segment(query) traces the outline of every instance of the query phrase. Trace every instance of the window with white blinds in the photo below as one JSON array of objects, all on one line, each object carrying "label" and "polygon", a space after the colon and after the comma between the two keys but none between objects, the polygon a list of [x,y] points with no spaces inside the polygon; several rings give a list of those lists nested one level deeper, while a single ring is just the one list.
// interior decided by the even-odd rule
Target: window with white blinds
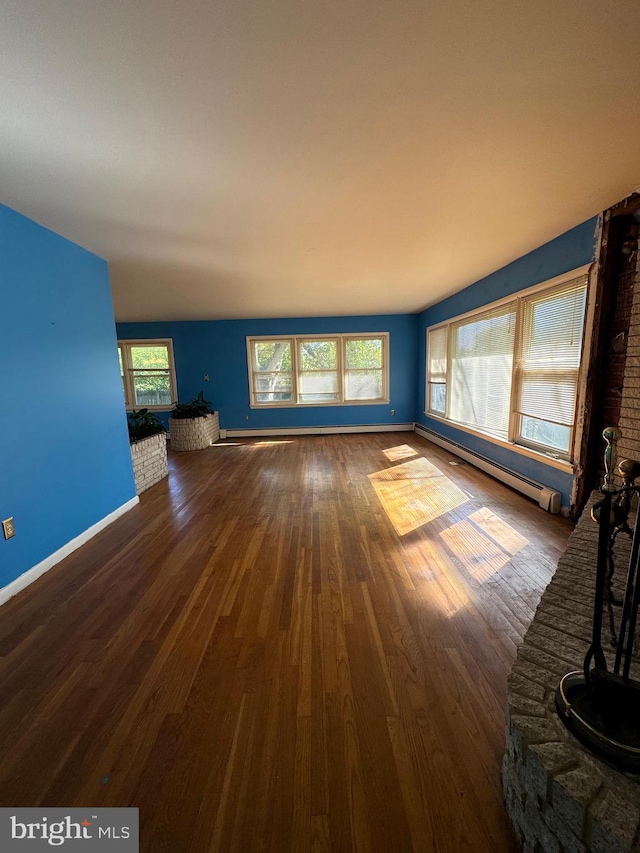
[{"label": "window with white blinds", "polygon": [[587,277],[585,272],[550,287],[540,287],[520,297],[429,329],[427,335],[427,373],[426,412],[470,429],[511,443],[524,445],[559,458],[569,459],[572,448],[586,303]]},{"label": "window with white blinds", "polygon": [[476,317],[451,324],[449,335],[451,339],[450,397],[449,417],[457,422],[507,440],[510,414],[510,392],[512,375],[516,319],[516,308],[515,303]]},{"label": "window with white blinds", "polygon": [[555,289],[523,300],[519,356],[516,369],[516,394],[517,436],[523,443],[555,449],[565,454],[569,454],[574,424],[586,300],[586,275],[577,280]]},{"label": "window with white blinds", "polygon": [[447,327],[441,327],[428,331],[428,351],[429,357],[427,403],[429,410],[435,413],[444,415],[446,410],[447,347]]}]

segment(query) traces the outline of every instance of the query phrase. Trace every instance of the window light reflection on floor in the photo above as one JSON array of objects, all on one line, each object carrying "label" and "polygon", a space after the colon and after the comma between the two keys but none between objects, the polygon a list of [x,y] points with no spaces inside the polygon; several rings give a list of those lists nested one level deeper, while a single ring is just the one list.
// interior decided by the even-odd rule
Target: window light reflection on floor
[{"label": "window light reflection on floor", "polygon": [[503,549],[513,556],[529,544],[529,540],[510,525],[486,507],[484,507],[469,515],[468,517],[473,523],[492,539]]},{"label": "window light reflection on floor", "polygon": [[468,501],[468,496],[437,468],[423,457],[368,475],[370,480],[382,505],[397,533],[401,536],[413,531]]},{"label": "window light reflection on floor", "polygon": [[510,561],[510,555],[504,551],[469,520],[462,520],[439,532],[442,539],[460,564],[477,582],[482,583],[488,580]]},{"label": "window light reflection on floor", "polygon": [[281,440],[265,441],[255,442],[247,446],[256,447],[267,447],[280,445],[285,444],[294,443],[291,439],[287,440]]},{"label": "window light reflection on floor", "polygon": [[414,574],[414,581],[418,590],[428,585],[428,602],[435,605],[446,618],[450,618],[454,616],[469,603],[469,597],[459,576],[459,571],[446,547],[436,540],[419,540],[405,546],[413,564],[418,562],[424,564],[424,569]]},{"label": "window light reflection on floor", "polygon": [[406,444],[405,444],[383,450],[384,455],[392,462],[398,461],[402,459],[406,459],[412,457],[417,456],[418,452]]},{"label": "window light reflection on floor", "polygon": [[210,446],[216,448],[224,447],[239,446],[251,448],[258,447],[265,447],[274,445],[294,443],[292,439],[287,439],[267,441],[232,441],[224,439]]}]

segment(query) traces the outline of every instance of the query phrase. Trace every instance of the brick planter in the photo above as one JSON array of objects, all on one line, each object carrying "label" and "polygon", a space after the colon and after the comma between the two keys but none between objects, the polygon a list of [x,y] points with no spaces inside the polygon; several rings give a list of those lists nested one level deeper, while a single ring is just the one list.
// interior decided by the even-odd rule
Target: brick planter
[{"label": "brick planter", "polygon": [[219,440],[219,417],[217,412],[206,416],[193,419],[170,419],[170,438],[172,451],[189,451],[205,449]]},{"label": "brick planter", "polygon": [[[590,506],[600,495],[595,493],[573,533],[556,572],[543,595],[533,621],[520,647],[509,679],[506,712],[506,747],[503,765],[503,781],[507,810],[525,853],[623,853],[640,850],[640,777],[617,771],[591,753],[565,728],[556,711],[554,697],[559,680],[567,671],[581,669],[591,637],[598,527],[589,517]],[[629,542],[618,537],[615,586],[624,584],[629,552]],[[611,669],[613,649],[608,645],[607,618],[603,628],[604,650]]]},{"label": "brick planter", "polygon": [[138,495],[168,475],[166,437],[164,432],[138,441],[130,445],[136,491]]}]

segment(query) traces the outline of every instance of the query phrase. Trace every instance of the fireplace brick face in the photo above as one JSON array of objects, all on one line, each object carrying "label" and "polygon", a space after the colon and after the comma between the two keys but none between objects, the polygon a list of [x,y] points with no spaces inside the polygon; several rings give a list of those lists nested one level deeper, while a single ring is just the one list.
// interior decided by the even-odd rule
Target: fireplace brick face
[{"label": "fireplace brick face", "polygon": [[[640,459],[640,260],[638,250],[638,225],[632,224],[627,230],[623,246],[626,251],[619,276],[616,314],[612,331],[612,344],[618,335],[624,335],[626,342],[625,353],[614,353],[611,360],[609,386],[605,409],[605,417],[612,417],[605,424],[617,424],[623,433],[618,446],[618,458]],[[613,398],[618,395],[617,419]]]},{"label": "fireplace brick face", "polygon": [[[574,853],[608,853],[640,850],[640,778],[616,771],[585,750],[563,725],[556,712],[554,698],[560,677],[570,670],[582,668],[584,655],[590,643],[598,527],[590,518],[590,507],[601,496],[594,492],[570,539],[567,550],[541,600],[533,621],[518,651],[508,684],[503,782],[507,811],[524,851]],[[620,583],[624,583],[630,542],[620,540],[616,574]],[[612,649],[605,649],[605,654],[611,657]]]}]

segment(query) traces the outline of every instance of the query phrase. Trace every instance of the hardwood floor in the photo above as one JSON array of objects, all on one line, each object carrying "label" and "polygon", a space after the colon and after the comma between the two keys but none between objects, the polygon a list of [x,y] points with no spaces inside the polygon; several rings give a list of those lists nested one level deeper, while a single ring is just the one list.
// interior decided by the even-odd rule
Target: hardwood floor
[{"label": "hardwood floor", "polygon": [[409,432],[227,442],[201,452],[171,455],[171,477],[142,496],[141,504],[0,609],[0,806],[136,806],[140,808],[141,848],[145,853],[231,851],[379,851],[498,852],[514,850],[514,840],[503,808],[500,779],[506,678],[518,644],[569,535],[571,525]]}]

